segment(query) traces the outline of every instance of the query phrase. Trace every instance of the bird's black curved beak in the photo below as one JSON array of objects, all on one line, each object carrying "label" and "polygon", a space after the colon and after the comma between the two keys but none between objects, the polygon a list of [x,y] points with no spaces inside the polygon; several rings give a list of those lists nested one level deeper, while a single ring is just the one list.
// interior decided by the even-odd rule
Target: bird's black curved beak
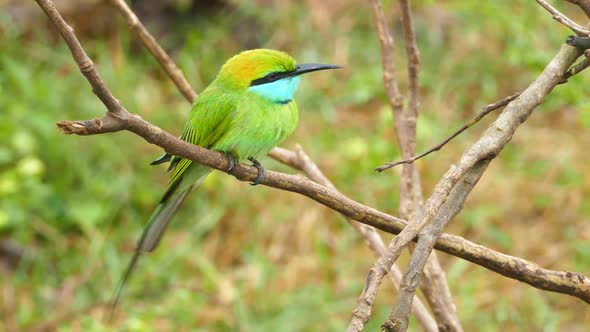
[{"label": "bird's black curved beak", "polygon": [[329,64],[323,64],[309,63],[307,64],[302,64],[296,65],[295,71],[291,72],[291,76],[296,76],[307,73],[315,71],[325,70],[332,69],[338,69],[343,67],[335,65]]}]

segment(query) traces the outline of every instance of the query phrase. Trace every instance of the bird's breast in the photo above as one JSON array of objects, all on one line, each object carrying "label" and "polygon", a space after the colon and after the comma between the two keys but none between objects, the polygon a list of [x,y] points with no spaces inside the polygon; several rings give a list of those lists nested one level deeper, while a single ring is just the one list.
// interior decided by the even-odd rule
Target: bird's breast
[{"label": "bird's breast", "polygon": [[257,157],[268,153],[272,148],[276,146],[294,132],[298,119],[297,104],[293,101],[286,104],[282,104],[265,101],[258,98],[252,98],[246,100],[238,106],[229,131],[224,136],[224,142],[220,142],[223,147],[219,150],[232,152],[241,160],[251,157]]}]

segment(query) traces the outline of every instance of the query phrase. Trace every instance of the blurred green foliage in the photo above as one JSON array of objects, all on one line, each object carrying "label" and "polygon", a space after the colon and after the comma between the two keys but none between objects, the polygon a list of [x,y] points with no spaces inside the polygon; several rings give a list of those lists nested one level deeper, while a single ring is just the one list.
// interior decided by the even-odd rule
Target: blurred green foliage
[{"label": "blurred green foliage", "polygon": [[[144,258],[126,293],[116,322],[103,322],[101,302],[108,300],[131,254],[134,243],[167,181],[164,168],[147,165],[160,151],[129,132],[87,137],[67,137],[57,132],[54,122],[64,119],[88,119],[101,116],[105,110],[78,71],[64,43],[50,30],[39,28],[27,33],[0,11],[0,236],[26,248],[28,254],[16,271],[1,274],[5,326],[26,329],[54,320],[59,331],[180,331],[342,331],[374,259],[362,241],[338,215],[302,197],[262,187],[252,188],[222,174],[214,174],[183,206],[159,250]],[[394,140],[391,114],[383,91],[380,55],[368,4],[332,0],[304,2],[278,1],[263,7],[260,1],[235,3],[231,9],[188,17],[162,38],[197,91],[207,86],[225,59],[250,44],[287,50],[300,61],[323,61],[346,65],[343,71],[306,78],[298,96],[301,122],[297,132],[284,146],[301,143],[342,192],[354,199],[388,212],[396,213],[398,173],[394,171],[379,175],[371,169],[399,156]],[[586,272],[590,269],[590,215],[588,165],[584,150],[590,140],[585,131],[590,125],[588,79],[585,72],[554,91],[492,165],[448,231],[505,252],[530,259],[548,268]],[[443,3],[415,0],[415,20],[421,54],[421,113],[418,134],[419,151],[432,145],[475,114],[479,107],[526,87],[553,56],[568,32],[533,2],[449,0]],[[542,292],[455,258],[441,256],[465,331],[498,331],[582,329],[590,323],[590,310],[578,300],[562,295]],[[136,46],[120,19],[114,45],[107,37],[79,37],[107,84],[127,109],[178,135],[190,108],[152,59]],[[475,140],[485,124],[480,124],[448,147],[419,163],[426,195],[459,153]],[[379,295],[368,330],[376,330],[387,314],[395,293],[386,281]],[[401,87],[406,88],[404,51],[399,23],[394,25],[398,74]],[[397,23],[397,2],[386,1],[386,10]],[[293,171],[269,159],[265,167],[287,172]],[[560,8],[582,23],[583,17],[572,7]],[[420,330],[413,319],[412,330]],[[58,318],[73,311],[68,319]]]}]

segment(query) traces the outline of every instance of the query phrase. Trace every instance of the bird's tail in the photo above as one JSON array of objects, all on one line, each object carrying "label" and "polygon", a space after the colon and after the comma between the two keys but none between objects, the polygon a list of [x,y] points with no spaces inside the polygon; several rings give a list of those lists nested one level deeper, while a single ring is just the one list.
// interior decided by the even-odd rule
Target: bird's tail
[{"label": "bird's tail", "polygon": [[190,165],[196,168],[184,175],[177,183],[173,184],[169,187],[151,216],[148,225],[145,229],[137,245],[135,252],[124,273],[117,287],[111,303],[110,317],[112,317],[120,298],[122,291],[132,274],[140,256],[144,253],[153,251],[157,246],[174,214],[189,193],[203,182],[211,170],[201,165]]}]

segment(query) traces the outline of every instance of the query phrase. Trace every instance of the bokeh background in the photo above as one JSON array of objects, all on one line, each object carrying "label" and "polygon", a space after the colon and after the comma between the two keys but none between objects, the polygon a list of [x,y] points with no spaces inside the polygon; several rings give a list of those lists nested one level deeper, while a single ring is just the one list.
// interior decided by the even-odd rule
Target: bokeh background
[{"label": "bokeh background", "polygon": [[[34,2],[0,0],[0,315],[0,331],[38,330],[83,331],[343,331],[374,258],[362,240],[336,213],[304,197],[262,186],[253,187],[222,174],[214,174],[187,200],[157,251],[143,259],[124,296],[115,322],[103,322],[104,307],[131,256],[136,240],[168,181],[165,167],[150,167],[150,163],[162,150],[127,132],[87,137],[64,136],[56,130],[55,122],[64,119],[86,119],[101,116],[105,111],[74,63],[67,48]],[[301,112],[299,129],[283,146],[289,149],[300,143],[341,191],[354,199],[392,214],[397,212],[399,172],[375,173],[372,168],[399,157],[389,109],[382,85],[380,52],[368,2],[348,0],[162,1],[133,1],[134,8],[165,48],[171,52],[197,92],[205,88],[226,58],[246,48],[265,47],[286,50],[301,62],[324,62],[345,65],[345,70],[310,75],[303,80],[297,99]],[[486,172],[461,213],[446,230],[492,248],[533,261],[546,268],[590,273],[590,160],[588,156],[590,117],[590,77],[585,72],[555,89]],[[418,43],[422,54],[421,87],[421,114],[418,124],[418,150],[426,149],[472,117],[481,107],[527,86],[551,59],[570,32],[556,22],[533,1],[413,0]],[[56,1],[113,93],[132,112],[176,135],[180,133],[190,107],[152,59],[133,38],[119,15],[103,1]],[[584,331],[590,324],[590,308],[580,300],[564,295],[544,292],[445,254],[439,254],[465,331]],[[447,147],[418,163],[427,195],[437,180],[497,115],[493,114]],[[405,64],[397,1],[383,1],[396,38],[398,75],[402,89],[406,88]],[[377,330],[389,312],[395,293],[388,281],[384,281],[367,331]],[[583,25],[587,19],[576,7],[554,0],[559,8]],[[263,162],[269,169],[295,173],[267,157]],[[410,330],[421,330],[413,318]]]}]

